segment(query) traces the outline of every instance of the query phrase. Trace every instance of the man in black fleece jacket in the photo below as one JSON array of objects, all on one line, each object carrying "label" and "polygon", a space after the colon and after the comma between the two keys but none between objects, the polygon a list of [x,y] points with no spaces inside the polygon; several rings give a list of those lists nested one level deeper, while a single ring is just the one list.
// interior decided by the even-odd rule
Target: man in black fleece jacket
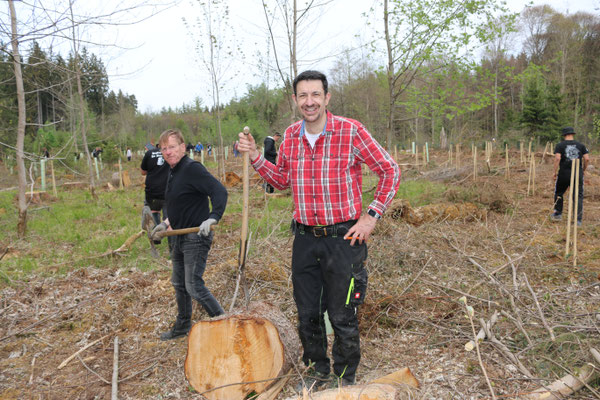
[{"label": "man in black fleece jacket", "polygon": [[210,317],[221,315],[224,311],[220,304],[205,285],[203,278],[207,258],[213,239],[212,225],[217,224],[225,211],[227,200],[227,192],[224,186],[208,172],[202,164],[187,157],[185,142],[180,130],[167,130],[161,134],[159,141],[164,159],[170,167],[165,196],[168,218],[157,226],[152,232],[153,239],[158,239],[157,233],[172,229],[179,229],[199,226],[199,232],[184,235],[174,236],[171,245],[171,258],[173,266],[172,281],[175,290],[178,313],[176,321],[171,329],[160,336],[163,341],[186,335],[191,328],[192,299],[197,300],[204,308]]}]

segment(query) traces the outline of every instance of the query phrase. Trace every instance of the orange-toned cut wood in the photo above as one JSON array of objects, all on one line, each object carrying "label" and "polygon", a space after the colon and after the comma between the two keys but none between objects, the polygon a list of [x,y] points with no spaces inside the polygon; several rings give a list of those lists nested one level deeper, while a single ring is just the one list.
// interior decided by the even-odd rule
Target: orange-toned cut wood
[{"label": "orange-toned cut wood", "polygon": [[208,399],[215,400],[243,399],[251,392],[262,393],[273,383],[275,379],[289,369],[292,360],[296,360],[299,354],[300,344],[294,327],[277,308],[265,303],[252,303],[248,310],[240,310],[211,320],[198,322],[192,328],[188,337],[188,349],[185,365],[185,375],[192,387]]}]

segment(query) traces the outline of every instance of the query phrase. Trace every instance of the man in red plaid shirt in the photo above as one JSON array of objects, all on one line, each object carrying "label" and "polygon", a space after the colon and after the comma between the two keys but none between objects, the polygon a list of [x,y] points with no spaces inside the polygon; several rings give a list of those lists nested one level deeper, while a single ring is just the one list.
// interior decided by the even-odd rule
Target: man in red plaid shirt
[{"label": "man in red plaid shirt", "polygon": [[[333,361],[334,385],[354,385],[356,370],[360,361],[359,331],[356,307],[364,302],[367,284],[367,271],[364,266],[367,255],[367,241],[380,218],[393,199],[399,187],[401,173],[395,161],[358,121],[333,115],[326,109],[331,96],[326,76],[318,71],[306,71],[295,77],[293,98],[303,119],[288,127],[278,153],[279,157],[275,165],[266,160],[257,150],[253,136],[240,133],[238,150],[249,153],[252,166],[269,184],[280,190],[291,187],[294,204],[293,223],[295,235],[292,256],[292,278],[294,297],[298,311],[298,329],[303,348],[303,361],[309,368],[310,376],[303,378],[299,386],[318,387],[331,381],[324,316],[327,310],[335,335],[332,351]],[[364,162],[380,178],[374,197],[366,212],[362,214],[362,181],[361,166]]]}]

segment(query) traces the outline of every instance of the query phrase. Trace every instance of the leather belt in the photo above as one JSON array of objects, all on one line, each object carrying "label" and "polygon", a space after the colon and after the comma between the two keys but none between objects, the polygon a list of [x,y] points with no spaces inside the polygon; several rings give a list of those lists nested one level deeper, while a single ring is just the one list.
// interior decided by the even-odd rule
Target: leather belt
[{"label": "leather belt", "polygon": [[301,234],[305,234],[307,233],[311,234],[315,237],[328,237],[326,236],[334,237],[345,234],[358,220],[351,220],[331,225],[321,226],[311,226],[302,224],[298,222],[294,221],[296,230]]}]

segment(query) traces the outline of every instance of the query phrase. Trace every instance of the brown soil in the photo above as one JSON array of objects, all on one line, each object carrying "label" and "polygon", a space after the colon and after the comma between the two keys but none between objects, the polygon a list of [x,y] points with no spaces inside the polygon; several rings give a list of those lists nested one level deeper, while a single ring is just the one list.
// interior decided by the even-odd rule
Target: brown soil
[{"label": "brown soil", "polygon": [[[407,366],[421,383],[419,399],[492,398],[483,371],[483,366],[498,398],[514,398],[560,377],[591,361],[589,347],[600,349],[600,213],[597,169],[591,172],[586,188],[584,223],[579,232],[577,265],[564,257],[566,222],[554,223],[548,219],[552,206],[551,164],[538,165],[535,195],[527,196],[528,168],[516,166],[505,180],[501,157],[494,159],[489,173],[482,168],[477,182],[473,182],[465,157],[460,174],[446,164],[447,153],[432,154],[430,167],[405,166],[403,180],[425,179],[429,176],[450,186],[443,209],[469,202],[471,218],[434,217],[413,225],[390,214],[380,221],[369,244],[369,287],[365,304],[359,310],[361,329],[362,359],[357,380],[361,384]],[[114,336],[119,336],[119,397],[125,399],[182,399],[201,398],[186,382],[183,367],[187,348],[185,339],[161,343],[159,333],[169,328],[176,310],[168,266],[150,272],[120,268],[118,256],[110,269],[82,268],[61,277],[34,275],[26,282],[16,282],[0,291],[0,399],[81,399],[110,398]],[[251,299],[275,303],[295,325],[295,314],[290,278],[291,237],[278,233],[276,226],[266,240],[251,240],[247,269]],[[235,287],[239,232],[224,228],[214,241],[204,279],[227,310]],[[529,379],[502,348],[488,340],[478,343],[483,363],[479,363],[476,350],[466,351],[464,346],[480,328],[480,319],[487,322],[495,311],[501,315],[491,331],[534,377]],[[81,352],[60,370],[60,363],[91,342],[108,334],[104,339]],[[290,397],[298,380],[298,370],[278,398]],[[473,328],[459,299],[464,296],[474,311]],[[587,400],[595,395],[585,388],[570,398]],[[241,216],[228,214],[220,225],[227,227]],[[268,204],[253,204],[253,213],[265,212]],[[194,320],[207,319],[203,310],[195,309]],[[284,209],[281,225],[288,225],[290,211]],[[399,163],[411,164],[410,156],[400,156]],[[166,259],[165,243],[158,247]]]}]

